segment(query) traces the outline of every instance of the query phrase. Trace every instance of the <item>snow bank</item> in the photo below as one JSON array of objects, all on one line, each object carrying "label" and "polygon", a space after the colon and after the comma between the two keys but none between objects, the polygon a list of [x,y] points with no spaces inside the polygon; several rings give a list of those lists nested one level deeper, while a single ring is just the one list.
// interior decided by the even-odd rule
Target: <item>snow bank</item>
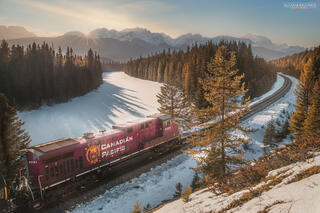
[{"label": "snow bank", "polygon": [[[264,146],[262,142],[263,142],[263,138],[267,125],[270,121],[274,121],[278,120],[281,126],[288,117],[288,115],[294,111],[294,105],[296,102],[296,97],[294,91],[298,82],[296,78],[285,75],[290,78],[292,82],[292,86],[289,92],[282,98],[262,111],[255,114],[242,123],[243,126],[247,126],[258,131],[250,134],[244,135],[253,139],[249,144],[249,150],[245,150],[245,154],[246,158],[252,159],[256,159],[265,154],[263,150]],[[278,85],[278,80],[283,83],[284,78],[278,75],[278,79],[276,83]],[[283,139],[282,144],[290,142],[288,138],[284,140]],[[278,129],[281,127],[276,124],[274,126]],[[260,98],[256,98],[255,102],[261,100]],[[282,113],[284,109],[287,113]],[[241,134],[240,132],[235,134]]]},{"label": "snow bank", "polygon": [[135,178],[129,181],[112,188],[88,203],[79,205],[72,211],[75,213],[82,213],[89,212],[93,213],[98,212],[109,212],[126,213],[131,211],[137,199],[143,206],[151,205],[149,207],[154,207],[166,199],[171,199],[175,191],[175,187],[178,182],[182,184],[184,188],[191,183],[194,172],[190,167],[196,167],[196,162],[186,154],[181,154],[166,162]]},{"label": "snow bank", "polygon": [[[230,210],[227,212],[251,213],[249,212],[255,213],[261,211],[266,207],[271,206],[269,212],[318,212],[320,208],[320,198],[319,194],[320,186],[320,174],[313,175],[300,181],[288,184],[295,176],[305,170],[314,166],[320,166],[320,156],[318,155],[308,161],[295,163],[279,169],[269,172],[268,176],[281,177],[279,176],[288,175],[288,177],[284,178],[280,183],[276,185],[270,190],[265,192],[260,196],[248,201],[243,205]],[[203,189],[190,195],[191,202],[185,203],[180,199],[170,203],[155,211],[157,213],[180,213],[215,212],[221,210],[234,200],[238,199],[238,198],[249,190],[245,190],[229,195],[224,194],[222,195],[216,195],[206,189]],[[260,187],[266,184],[264,181],[254,188]],[[276,204],[272,206],[277,201],[282,201],[283,203]]]},{"label": "snow bank", "polygon": [[85,132],[96,132],[100,130],[111,128],[115,124],[121,123],[151,114],[156,113],[159,106],[156,96],[159,93],[161,84],[154,82],[131,77],[122,72],[103,73],[103,83],[98,89],[80,97],[75,98],[66,103],[57,104],[52,106],[44,106],[36,110],[21,112],[18,113],[19,118],[26,123],[22,126],[27,130],[30,135],[32,140],[31,145],[35,145],[41,143],[65,137],[80,137]]}]

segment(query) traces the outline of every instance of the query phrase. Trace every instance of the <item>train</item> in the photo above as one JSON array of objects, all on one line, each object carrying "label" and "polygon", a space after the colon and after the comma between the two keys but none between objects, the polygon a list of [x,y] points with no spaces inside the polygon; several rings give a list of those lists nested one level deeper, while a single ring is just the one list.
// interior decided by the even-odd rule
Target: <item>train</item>
[{"label": "train", "polygon": [[36,145],[20,151],[20,156],[24,158],[26,162],[25,175],[28,181],[28,187],[32,194],[39,191],[41,198],[46,190],[79,177],[83,175],[117,163],[130,158],[148,150],[153,149],[161,145],[175,141],[179,141],[179,125],[173,120],[171,116],[163,114],[156,114],[147,117],[113,126],[110,130],[101,131],[96,133],[85,133],[81,138],[65,138]]}]

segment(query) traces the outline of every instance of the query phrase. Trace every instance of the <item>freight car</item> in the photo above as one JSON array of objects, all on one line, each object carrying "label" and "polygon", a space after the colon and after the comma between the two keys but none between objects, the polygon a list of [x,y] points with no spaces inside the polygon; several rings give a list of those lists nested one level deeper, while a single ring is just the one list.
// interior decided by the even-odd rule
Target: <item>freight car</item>
[{"label": "freight car", "polygon": [[179,140],[179,129],[177,124],[169,115],[158,114],[137,120],[114,126],[111,130],[101,131],[98,133],[85,133],[83,137],[79,138],[69,138],[57,140],[33,146],[27,149],[20,151],[20,155],[26,159],[26,173],[29,185],[32,193],[38,192],[42,198],[44,191],[48,189],[96,170],[132,157],[149,149],[154,148],[166,143]]}]

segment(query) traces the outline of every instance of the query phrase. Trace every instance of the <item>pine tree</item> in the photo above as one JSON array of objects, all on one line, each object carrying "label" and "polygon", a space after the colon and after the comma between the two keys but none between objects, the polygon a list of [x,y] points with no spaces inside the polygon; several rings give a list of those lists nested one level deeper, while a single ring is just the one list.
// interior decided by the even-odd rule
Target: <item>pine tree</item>
[{"label": "pine tree", "polygon": [[143,213],[142,206],[141,208],[141,203],[138,201],[136,201],[136,203],[133,208],[135,208],[130,212],[133,213]]},{"label": "pine tree", "polygon": [[[215,119],[217,122],[207,124],[207,129],[194,134],[190,141],[192,146],[199,146],[204,148],[196,151],[191,149],[190,153],[204,152],[208,152],[208,156],[201,159],[200,165],[200,169],[204,172],[206,180],[210,180],[218,179],[226,175],[230,172],[232,166],[245,163],[242,157],[242,153],[240,148],[241,144],[247,143],[249,140],[234,135],[232,132],[238,130],[245,132],[249,132],[249,130],[240,126],[240,118],[244,111],[248,109],[248,98],[245,98],[246,89],[243,81],[244,75],[238,75],[238,69],[236,69],[236,57],[234,52],[228,51],[227,47],[222,45],[218,49],[215,55],[208,65],[208,71],[205,73],[204,78],[200,79],[200,83],[204,91],[204,99],[208,102],[208,106],[196,112],[196,116],[203,121],[207,121]],[[208,144],[210,147],[208,150]]]},{"label": "pine tree", "polygon": [[289,135],[290,132],[289,127],[289,121],[290,120],[286,119],[282,127],[281,131],[281,135],[282,139],[286,137],[288,135]]},{"label": "pine tree", "polygon": [[182,190],[182,185],[179,181],[176,185],[176,191],[174,195],[174,198],[179,198],[181,196]]},{"label": "pine tree", "polygon": [[263,145],[264,143],[265,147],[274,146],[275,144],[275,138],[276,134],[275,129],[273,122],[274,121],[270,121],[267,126],[264,136],[263,141]]},{"label": "pine tree", "polygon": [[6,78],[8,76],[7,71],[8,73],[9,55],[10,51],[8,45],[8,43],[4,40],[2,40],[0,47],[0,92],[7,92],[8,82]]},{"label": "pine tree", "polygon": [[296,137],[302,136],[304,132],[304,122],[307,116],[309,104],[309,99],[313,85],[314,77],[313,64],[313,60],[314,59],[310,58],[304,67],[304,69],[300,76],[300,80],[296,90],[296,95],[297,99],[295,109],[295,113],[291,116],[290,123],[290,130],[294,135]]},{"label": "pine tree", "polygon": [[310,98],[310,106],[308,112],[307,117],[304,121],[304,136],[312,136],[319,135],[320,131],[320,86],[319,79],[315,84],[315,85],[312,91],[312,95]]},{"label": "pine tree", "polygon": [[186,123],[191,120],[190,113],[190,105],[188,100],[183,90],[179,88],[176,86],[170,85],[165,83],[161,88],[160,94],[157,95],[158,100],[157,100],[160,105],[160,107],[158,110],[162,113],[171,115],[172,118],[177,119],[181,119]]},{"label": "pine tree", "polygon": [[82,95],[98,87],[102,82],[100,59],[99,56],[93,54],[92,50],[88,52],[88,56],[84,59],[73,54],[72,48],[67,47],[66,57],[63,57],[61,48],[59,48],[57,53],[47,44],[38,45],[35,43],[29,45],[25,51],[23,46],[13,45],[10,49],[7,42],[3,41],[0,46],[0,93],[4,93],[7,97],[10,104],[19,109],[32,109],[40,106],[44,103],[51,105],[56,102],[61,102],[68,101],[70,98]]},{"label": "pine tree", "polygon": [[196,172],[193,177],[193,178],[192,182],[191,187],[193,191],[199,187],[200,185],[200,178],[197,172]]},{"label": "pine tree", "polygon": [[19,172],[19,171],[23,166],[23,160],[18,158],[18,154],[19,150],[26,148],[30,142],[30,138],[26,132],[22,128],[23,122],[17,118],[17,114],[14,108],[8,104],[8,100],[4,95],[0,93],[0,171],[4,176],[4,177],[10,187],[15,177]]}]

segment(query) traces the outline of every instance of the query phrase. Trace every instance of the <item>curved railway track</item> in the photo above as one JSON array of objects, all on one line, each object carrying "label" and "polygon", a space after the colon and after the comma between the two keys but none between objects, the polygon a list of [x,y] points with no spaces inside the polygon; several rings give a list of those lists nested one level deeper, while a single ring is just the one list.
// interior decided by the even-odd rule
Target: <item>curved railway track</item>
[{"label": "curved railway track", "polygon": [[256,103],[251,106],[249,111],[245,113],[241,119],[243,121],[247,119],[256,113],[263,110],[264,109],[274,103],[282,97],[286,95],[289,91],[292,85],[292,81],[287,77],[281,74],[280,74],[284,79],[284,83],[280,89],[270,96],[264,99],[260,102]]},{"label": "curved railway track", "polygon": [[[83,202],[87,202],[91,200],[95,197],[102,194],[107,190],[116,185],[120,184],[148,171],[152,168],[171,159],[181,153],[181,148],[186,145],[184,143],[168,151],[168,152],[155,155],[151,150],[133,158],[127,161],[108,169],[109,175],[105,178],[101,179],[97,178],[87,182],[85,186],[76,186],[76,192],[65,195],[53,202],[48,203],[40,209],[40,211],[53,212],[60,212],[69,209],[69,210],[79,203]],[[253,104],[248,112],[246,112],[240,120],[243,121],[274,103],[289,92],[292,85],[290,78],[280,74],[284,79],[284,83],[280,89],[270,96],[257,103]],[[184,140],[186,137],[182,137]]]}]

